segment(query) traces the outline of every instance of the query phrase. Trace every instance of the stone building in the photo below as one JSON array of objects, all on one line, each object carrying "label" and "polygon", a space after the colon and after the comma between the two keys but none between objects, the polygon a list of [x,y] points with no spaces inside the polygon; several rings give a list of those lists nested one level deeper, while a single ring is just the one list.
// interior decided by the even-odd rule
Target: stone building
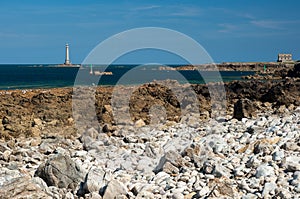
[{"label": "stone building", "polygon": [[278,54],[278,57],[277,62],[287,62],[292,61],[292,54]]}]

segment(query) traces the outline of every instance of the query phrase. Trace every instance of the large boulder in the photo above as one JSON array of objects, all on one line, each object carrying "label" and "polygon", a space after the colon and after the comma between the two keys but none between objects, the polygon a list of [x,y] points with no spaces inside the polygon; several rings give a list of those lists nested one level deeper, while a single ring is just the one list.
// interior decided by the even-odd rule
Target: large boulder
[{"label": "large boulder", "polygon": [[41,178],[46,182],[48,186],[55,186],[59,188],[69,188],[73,190],[75,190],[79,183],[83,181],[84,177],[84,173],[83,172],[80,168],[69,156],[60,154],[57,154],[52,157],[45,162],[47,163],[42,163],[38,168],[35,174],[35,176],[39,176]]}]

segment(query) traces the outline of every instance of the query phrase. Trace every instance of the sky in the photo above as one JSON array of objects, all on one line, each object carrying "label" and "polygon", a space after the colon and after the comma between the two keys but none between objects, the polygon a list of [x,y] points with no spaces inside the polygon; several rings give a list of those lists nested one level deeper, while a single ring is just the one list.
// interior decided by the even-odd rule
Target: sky
[{"label": "sky", "polygon": [[[70,58],[73,63],[81,63],[93,48],[106,39],[116,34],[133,28],[150,27],[158,27],[171,29],[187,35],[202,45],[212,58],[214,62],[276,61],[278,53],[292,53],[295,60],[300,59],[300,0],[279,1],[275,0],[229,0],[216,0],[208,1],[193,0],[189,1],[175,0],[154,0],[150,1],[144,0],[117,1],[85,0],[25,0],[12,0],[8,1],[2,0],[0,4],[0,63],[4,64],[25,63],[38,63],[42,64],[53,63],[63,63],[65,58],[64,49],[66,43],[70,44]],[[152,51],[131,53],[126,56],[121,57],[115,62],[126,63],[161,63],[178,64],[185,61],[171,53]]]}]

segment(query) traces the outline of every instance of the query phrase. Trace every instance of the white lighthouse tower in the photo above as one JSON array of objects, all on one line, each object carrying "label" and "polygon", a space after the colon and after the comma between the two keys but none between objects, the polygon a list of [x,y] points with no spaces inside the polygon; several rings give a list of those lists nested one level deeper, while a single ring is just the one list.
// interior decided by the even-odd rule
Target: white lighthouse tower
[{"label": "white lighthouse tower", "polygon": [[67,65],[71,65],[71,63],[69,57],[69,46],[70,45],[66,44],[65,49],[65,63],[63,64]]}]

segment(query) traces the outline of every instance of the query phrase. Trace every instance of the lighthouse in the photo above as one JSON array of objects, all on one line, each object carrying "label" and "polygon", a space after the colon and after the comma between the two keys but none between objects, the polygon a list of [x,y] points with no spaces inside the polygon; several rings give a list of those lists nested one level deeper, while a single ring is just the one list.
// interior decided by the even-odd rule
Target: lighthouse
[{"label": "lighthouse", "polygon": [[71,65],[71,63],[69,57],[69,46],[70,45],[66,44],[65,49],[65,63],[63,64],[67,65]]}]

